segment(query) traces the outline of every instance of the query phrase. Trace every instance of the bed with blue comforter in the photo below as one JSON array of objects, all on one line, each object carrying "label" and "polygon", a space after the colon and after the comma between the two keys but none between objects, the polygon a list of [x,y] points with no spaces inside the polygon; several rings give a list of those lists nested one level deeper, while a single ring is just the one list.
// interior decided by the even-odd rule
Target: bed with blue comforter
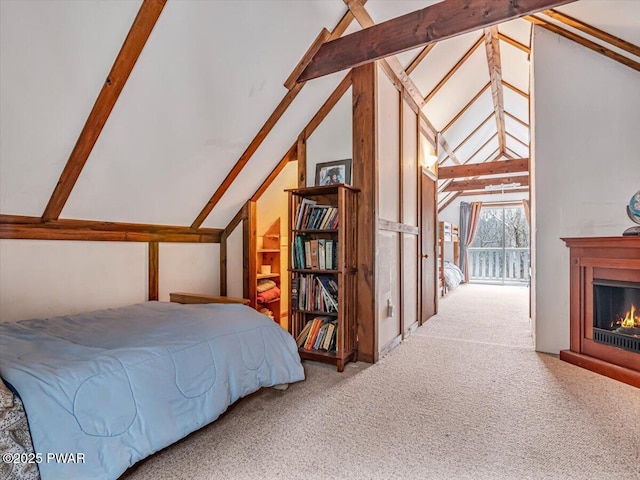
[{"label": "bed with blue comforter", "polygon": [[[182,438],[219,417],[233,402],[261,388],[304,380],[304,374],[294,339],[269,318],[244,305],[234,304],[186,305],[162,302],[148,302],[131,306],[77,315],[0,324],[0,374],[18,393],[24,405],[35,452],[42,455],[39,467],[42,479],[115,479],[136,462]],[[47,459],[47,453],[83,454],[82,462],[68,463]]]}]

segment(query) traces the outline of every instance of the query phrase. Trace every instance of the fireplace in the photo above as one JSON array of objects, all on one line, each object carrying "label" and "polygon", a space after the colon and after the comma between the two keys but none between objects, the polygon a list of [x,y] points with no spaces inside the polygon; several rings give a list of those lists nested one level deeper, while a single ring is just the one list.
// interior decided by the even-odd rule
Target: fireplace
[{"label": "fireplace", "polygon": [[[599,279],[593,279],[594,295],[593,324],[594,334],[594,341],[600,343],[617,347],[640,354],[640,284]],[[636,311],[636,304],[639,308]]]},{"label": "fireplace", "polygon": [[563,350],[560,354],[561,359],[640,388],[640,237],[622,237],[575,238],[563,239],[570,249],[570,350]]}]

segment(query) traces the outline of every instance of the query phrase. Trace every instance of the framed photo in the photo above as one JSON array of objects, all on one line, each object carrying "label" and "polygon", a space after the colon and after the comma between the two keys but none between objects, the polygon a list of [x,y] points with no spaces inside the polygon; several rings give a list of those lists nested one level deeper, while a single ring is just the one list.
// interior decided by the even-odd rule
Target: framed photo
[{"label": "framed photo", "polygon": [[315,185],[317,186],[339,184],[351,184],[352,166],[352,159],[344,159],[335,161],[320,163],[316,165],[316,170]]}]

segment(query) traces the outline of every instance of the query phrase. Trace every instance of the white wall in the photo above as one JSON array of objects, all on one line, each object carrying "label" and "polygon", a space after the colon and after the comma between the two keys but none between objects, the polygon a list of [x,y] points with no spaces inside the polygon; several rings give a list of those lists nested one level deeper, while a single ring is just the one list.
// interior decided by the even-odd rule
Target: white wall
[{"label": "white wall", "polygon": [[0,321],[15,321],[27,318],[52,316],[78,313],[91,310],[126,305],[145,301],[147,296],[147,270],[148,256],[146,243],[19,240],[0,240]]},{"label": "white wall", "polygon": [[314,132],[307,141],[307,187],[315,184],[316,164],[321,163],[352,158],[352,99],[351,88],[349,88]]},{"label": "white wall", "polygon": [[638,133],[640,129],[640,73],[556,35],[536,27],[534,31],[533,53],[534,103],[534,201],[532,213],[536,254],[533,284],[535,295],[536,350],[554,353],[569,347],[569,251],[559,237],[604,236],[618,236],[631,224],[624,208],[632,194],[640,188],[640,162],[638,154]]},{"label": "white wall", "polygon": [[[146,301],[148,292],[148,247],[146,243],[128,242],[42,241],[38,240],[0,240],[0,321],[15,321],[28,318],[78,313],[98,309],[122,306]],[[219,294],[219,244],[174,244],[162,243],[159,250],[159,301],[169,301],[169,292],[182,291],[211,294]]]}]

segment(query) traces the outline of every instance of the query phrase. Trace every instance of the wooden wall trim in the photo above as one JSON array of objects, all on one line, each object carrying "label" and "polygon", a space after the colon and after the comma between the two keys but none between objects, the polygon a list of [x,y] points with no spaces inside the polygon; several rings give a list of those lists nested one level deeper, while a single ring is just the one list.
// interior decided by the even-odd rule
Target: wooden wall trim
[{"label": "wooden wall trim", "polygon": [[378,218],[378,229],[381,230],[401,233],[413,235],[419,235],[419,227],[409,225],[402,223]]},{"label": "wooden wall trim", "polygon": [[221,238],[222,230],[209,228],[193,229],[186,227],[163,225],[139,224],[82,220],[61,219],[44,222],[38,217],[17,216],[0,214],[0,239],[74,240],[97,241],[169,242],[190,243],[219,243]]},{"label": "wooden wall trim", "polygon": [[353,131],[353,186],[360,189],[357,216],[358,223],[357,238],[357,257],[358,271],[357,275],[358,353],[358,360],[374,362],[378,360],[378,329],[375,298],[377,286],[376,257],[378,226],[377,219],[378,191],[377,126],[377,68],[374,62],[354,69],[352,73]]},{"label": "wooden wall trim", "polygon": [[148,301],[157,301],[159,298],[159,242],[149,242],[148,247]]},{"label": "wooden wall trim", "polygon": [[448,0],[376,25],[326,43],[323,45],[298,80],[305,81],[364,64],[417,47],[455,36],[560,5],[568,3],[573,0],[520,0],[516,2],[493,2],[489,3],[485,0]]},{"label": "wooden wall trim", "polygon": [[47,221],[57,219],[61,213],[99,136],[129,77],[164,7],[166,0],[144,0],[125,40],[106,79],[65,166],[43,213],[42,219]]}]

